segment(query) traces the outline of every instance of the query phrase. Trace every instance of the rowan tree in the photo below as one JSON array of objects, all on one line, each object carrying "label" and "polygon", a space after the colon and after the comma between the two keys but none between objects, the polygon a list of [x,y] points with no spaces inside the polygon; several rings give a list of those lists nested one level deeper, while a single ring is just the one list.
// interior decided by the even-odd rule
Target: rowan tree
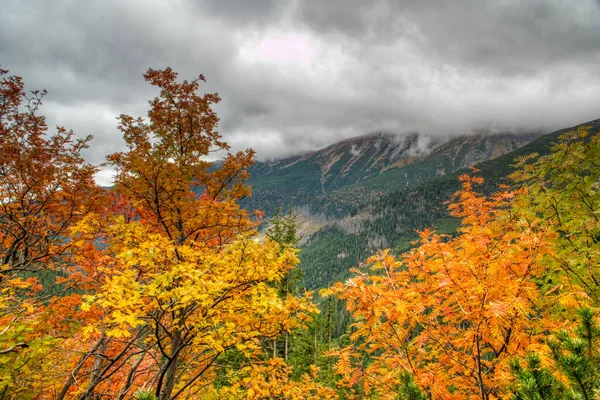
[{"label": "rowan tree", "polygon": [[599,307],[600,303],[600,194],[598,187],[600,180],[600,135],[596,134],[590,137],[590,127],[581,127],[576,130],[563,134],[552,148],[550,154],[540,157],[537,153],[518,159],[517,165],[518,169],[511,177],[514,182],[524,187],[526,195],[521,197],[519,207],[540,217],[548,227],[556,232],[556,238],[553,242],[553,254],[545,261],[548,271],[545,289],[556,293],[559,300],[556,304],[562,307],[562,316],[567,319],[574,315],[572,309],[587,306]]},{"label": "rowan tree", "polygon": [[600,137],[597,133],[590,136],[591,126],[583,126],[560,136],[548,155],[544,156],[533,154],[518,160],[518,169],[510,178],[524,188],[525,194],[519,198],[518,207],[522,210],[536,216],[555,233],[551,242],[551,252],[543,259],[547,270],[541,286],[548,303],[544,317],[562,320],[564,327],[553,333],[546,346],[523,360],[514,360],[514,373],[517,379],[514,389],[514,398],[554,398],[558,399],[595,398],[600,384],[598,377],[598,310],[600,295],[600,271],[598,267],[600,252],[600,223],[598,218],[600,169],[597,161],[600,156]]},{"label": "rowan tree", "polygon": [[506,188],[490,197],[475,193],[473,185],[483,182],[481,178],[462,175],[463,186],[450,207],[452,214],[463,219],[458,236],[453,238],[435,234],[428,229],[420,234],[420,244],[397,260],[387,250],[375,255],[344,284],[337,283],[331,291],[345,301],[355,320],[351,327],[351,345],[338,351],[337,369],[343,385],[358,387],[363,395],[376,394],[382,398],[397,398],[413,384],[406,376],[414,376],[414,383],[433,399],[481,399],[502,398],[506,393],[506,383],[510,378],[509,359],[539,346],[538,339],[546,326],[539,318],[539,293],[536,281],[544,272],[540,257],[547,252],[551,232],[535,219],[511,209],[511,204],[518,194]]}]

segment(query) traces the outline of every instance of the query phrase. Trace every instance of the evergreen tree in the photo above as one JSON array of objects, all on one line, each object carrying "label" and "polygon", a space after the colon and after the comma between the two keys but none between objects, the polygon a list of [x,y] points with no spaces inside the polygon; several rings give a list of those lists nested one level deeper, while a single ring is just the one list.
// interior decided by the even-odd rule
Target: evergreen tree
[{"label": "evergreen tree", "polygon": [[[271,219],[271,225],[266,231],[266,236],[280,245],[282,251],[288,248],[294,248],[298,243],[300,239],[297,234],[297,218],[290,209],[283,217],[279,208]],[[299,291],[299,284],[302,275],[298,268],[293,271],[291,270],[286,273],[278,284],[281,297],[285,298],[289,295],[296,295]],[[287,361],[289,357],[290,336],[287,332],[284,334],[283,347],[283,358]],[[273,349],[272,353],[274,358],[278,356],[278,338],[273,338]]]},{"label": "evergreen tree", "polygon": [[395,389],[396,393],[398,394],[396,398],[398,400],[429,400],[429,398],[414,381],[414,377],[408,371],[404,371],[399,375],[399,380],[400,384]]},{"label": "evergreen tree", "polygon": [[[579,326],[572,332],[563,330],[557,333],[553,339],[548,340],[555,369],[543,367],[539,355],[530,355],[525,359],[526,366],[522,366],[519,360],[513,361],[512,367],[516,382],[513,388],[512,400],[554,400],[597,399],[600,395],[600,327],[595,319],[597,315],[589,308],[584,308],[579,311]],[[566,386],[560,381],[566,381]]]},{"label": "evergreen tree", "polygon": [[513,389],[512,400],[541,400],[564,399],[566,390],[565,386],[553,375],[551,370],[543,367],[540,357],[536,354],[529,354],[525,360],[525,366],[521,365],[520,360],[514,360],[511,364],[512,372],[516,379],[516,383]]}]

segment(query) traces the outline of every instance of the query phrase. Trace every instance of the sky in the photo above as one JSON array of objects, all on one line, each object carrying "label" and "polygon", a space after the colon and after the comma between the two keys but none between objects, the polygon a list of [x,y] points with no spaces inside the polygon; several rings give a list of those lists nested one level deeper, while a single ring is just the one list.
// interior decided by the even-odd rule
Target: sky
[{"label": "sky", "polygon": [[[0,66],[25,79],[27,89],[48,89],[42,111],[50,123],[73,129],[78,136],[95,136],[86,158],[93,163],[102,163],[106,155],[125,148],[115,121],[120,113],[143,117],[156,91],[141,78],[148,68],[172,67],[182,79],[192,79],[203,73],[208,81],[200,90],[219,93],[223,101],[214,107],[220,118],[219,131],[235,151],[253,147],[262,160],[321,148],[342,139],[376,131],[401,133],[417,131],[433,137],[462,134],[481,128],[549,131],[600,118],[600,0],[452,0],[363,0],[88,0],[5,0],[0,3]],[[109,169],[98,175],[100,184],[110,183]]]}]

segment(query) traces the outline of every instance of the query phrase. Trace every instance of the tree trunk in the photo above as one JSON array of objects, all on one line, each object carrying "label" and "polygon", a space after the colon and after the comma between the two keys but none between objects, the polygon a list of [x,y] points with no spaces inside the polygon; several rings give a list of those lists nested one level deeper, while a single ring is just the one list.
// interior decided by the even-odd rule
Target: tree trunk
[{"label": "tree trunk", "polygon": [[328,300],[327,311],[328,315],[327,316],[327,339],[328,349],[330,349],[331,345],[332,334],[333,326],[333,322],[332,318],[333,314],[332,309],[332,300],[331,295]]},{"label": "tree trunk", "polygon": [[94,390],[98,383],[100,378],[99,372],[103,365],[105,359],[104,352],[109,339],[108,340],[104,334],[101,339],[101,344],[95,357],[94,361],[90,375],[90,379],[88,389],[83,397],[79,397],[85,400],[92,400],[94,397]]},{"label": "tree trunk", "polygon": [[174,332],[173,337],[171,349],[170,359],[164,375],[164,381],[160,390],[159,400],[169,400],[176,382],[175,381],[178,366],[179,362],[179,354],[183,343],[181,335],[181,332],[178,330]]}]

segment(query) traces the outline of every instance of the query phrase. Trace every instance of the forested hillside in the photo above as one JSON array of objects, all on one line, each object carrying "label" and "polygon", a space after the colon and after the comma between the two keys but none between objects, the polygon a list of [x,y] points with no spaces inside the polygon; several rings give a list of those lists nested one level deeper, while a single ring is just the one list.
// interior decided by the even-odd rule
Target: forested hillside
[{"label": "forested hillside", "polygon": [[[418,232],[426,228],[433,228],[441,233],[454,234],[459,224],[458,220],[449,214],[446,203],[460,187],[458,176],[469,171],[463,169],[447,175],[436,177],[420,185],[406,189],[383,193],[376,199],[367,198],[354,207],[345,208],[349,214],[327,225],[310,237],[300,254],[307,287],[316,288],[327,286],[338,280],[344,280],[348,275],[348,269],[357,265],[378,249],[389,248],[398,253],[408,250],[411,246],[411,242],[418,238]],[[480,189],[485,193],[491,193],[498,189],[499,185],[507,182],[506,178],[513,171],[516,158],[532,153],[547,154],[560,135],[570,130],[579,128],[575,126],[557,131],[540,137],[532,142],[504,155],[475,165],[486,182]],[[578,126],[589,126],[592,135],[600,130],[600,120],[594,120]]]}]

